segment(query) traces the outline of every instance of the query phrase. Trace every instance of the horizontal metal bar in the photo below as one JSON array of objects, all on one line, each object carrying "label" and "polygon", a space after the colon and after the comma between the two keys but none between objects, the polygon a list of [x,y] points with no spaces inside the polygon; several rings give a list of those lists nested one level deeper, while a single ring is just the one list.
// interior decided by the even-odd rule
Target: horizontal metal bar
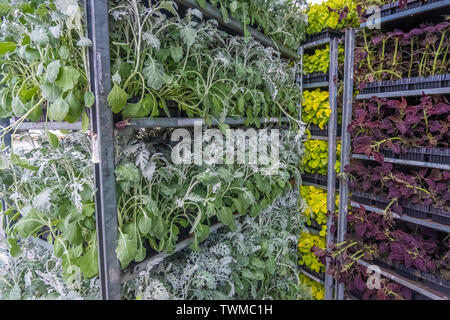
[{"label": "horizontal metal bar", "polygon": [[326,38],[314,41],[313,42],[307,43],[301,46],[305,50],[314,48],[322,46],[327,44],[330,43],[331,39],[331,38],[328,37]]},{"label": "horizontal metal bar", "polygon": [[[393,213],[393,218],[403,221],[419,225],[447,233],[450,233],[450,226],[444,225],[433,221],[429,219],[422,219],[416,218],[406,215],[399,215],[395,213]],[[363,204],[361,205],[368,210],[377,213],[381,214],[385,211],[384,210],[379,208]],[[352,201],[351,206],[356,208],[360,208],[361,204],[360,204],[356,202]]]},{"label": "horizontal metal bar", "polygon": [[305,181],[302,180],[302,185],[309,186],[311,186],[325,190],[327,190],[327,186],[321,185],[320,185],[313,183]]},{"label": "horizontal metal bar", "polygon": [[327,87],[329,86],[329,82],[325,81],[326,82],[319,82],[307,84],[304,84],[303,87],[305,89],[320,88]]},{"label": "horizontal metal bar", "polygon": [[[147,258],[143,261],[137,264],[133,268],[129,268],[122,272],[121,277],[121,283],[125,283],[135,277],[143,270],[144,270],[149,263],[154,262],[158,264],[168,257],[174,253],[178,252],[188,247],[193,241],[193,237],[189,237],[176,245],[173,253],[169,254],[165,252],[162,252]],[[210,229],[210,233],[215,232],[224,226],[222,223],[214,224]]]},{"label": "horizontal metal bar", "polygon": [[50,243],[46,241],[36,237],[31,237],[31,241],[35,244],[40,246],[50,251],[53,251],[53,245]]},{"label": "horizontal metal bar", "polygon": [[[377,265],[380,270],[380,274],[383,276],[400,284],[433,300],[449,300],[449,296],[437,291],[432,289],[425,285],[416,281],[410,280],[400,275],[394,271],[386,269]],[[373,263],[369,263],[361,259],[358,259],[357,263],[367,268],[376,264]]]},{"label": "horizontal metal bar", "polygon": [[[195,0],[175,0],[175,2],[186,7],[191,8],[195,8],[199,10],[206,16],[213,19],[218,21],[222,25],[233,30],[241,35],[244,35],[244,27],[243,23],[231,17],[230,17],[228,22],[225,22],[220,11],[208,3],[207,2],[205,8],[200,7]],[[282,56],[292,59],[297,59],[298,57],[295,51],[279,45],[268,37],[262,33],[247,25],[247,29],[254,39],[260,42],[267,47],[271,47],[280,52]]]},{"label": "horizontal metal bar", "polygon": [[443,88],[435,88],[429,89],[411,90],[400,91],[388,92],[376,93],[364,94],[360,94],[356,96],[356,99],[359,100],[371,99],[372,97],[383,98],[387,98],[407,96],[422,96],[423,94],[427,95],[431,95],[450,94],[450,87],[445,87]]},{"label": "horizontal metal bar", "polygon": [[[408,10],[404,10],[400,12],[383,17],[379,20],[375,22],[381,24],[381,25],[385,24],[389,22],[397,22],[403,19],[412,19],[416,15],[425,13],[443,8],[449,6],[450,0],[444,0],[442,1],[436,2],[429,4],[425,4],[419,7],[413,8]],[[365,22],[360,24],[360,28],[368,27],[374,25],[369,23]]]},{"label": "horizontal metal bar", "polygon": [[[20,124],[12,126],[14,131],[17,128],[18,131],[41,130],[80,130],[82,129],[81,122],[70,123],[66,122],[55,122],[50,121],[46,122],[23,122]],[[14,121],[11,121],[11,124],[14,124]]]},{"label": "horizontal metal bar", "polygon": [[[129,120],[129,124],[125,128],[146,128],[165,127],[169,128],[174,127],[193,127],[195,123],[201,123],[201,125],[207,124],[203,118],[156,118],[152,119],[148,118],[134,118]],[[289,119],[286,117],[279,118],[261,118],[260,121],[261,124],[274,123],[288,123]],[[246,118],[226,118],[223,123],[229,125],[242,125],[246,123]],[[217,126],[220,122],[212,119],[212,125]]]},{"label": "horizontal metal bar", "polygon": [[[389,158],[385,157],[384,160],[385,162],[397,164],[408,165],[420,167],[433,168],[444,170],[450,170],[450,164],[446,164],[427,162],[421,161],[407,160],[403,159]],[[356,154],[351,155],[354,159],[358,159],[375,161],[373,157],[367,157],[366,155]]]},{"label": "horizontal metal bar", "polygon": [[324,280],[319,278],[311,273],[307,271],[303,268],[299,266],[299,270],[306,276],[311,279],[323,285],[325,284]]}]

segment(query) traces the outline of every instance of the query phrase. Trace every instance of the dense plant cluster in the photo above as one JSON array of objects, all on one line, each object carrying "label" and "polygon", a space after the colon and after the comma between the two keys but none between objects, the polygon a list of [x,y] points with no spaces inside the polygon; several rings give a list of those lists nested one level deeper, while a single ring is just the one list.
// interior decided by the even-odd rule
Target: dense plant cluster
[{"label": "dense plant cluster", "polygon": [[450,172],[445,170],[423,168],[418,170],[410,169],[399,167],[389,163],[377,164],[367,164],[362,161],[355,161],[345,169],[349,176],[349,186],[354,190],[359,190],[376,195],[386,199],[390,204],[390,209],[397,213],[402,214],[402,204],[416,204],[436,207],[448,211],[450,207]]},{"label": "dense plant cluster", "polygon": [[254,219],[248,217],[242,220],[238,220],[234,231],[222,229],[213,235],[201,245],[202,250],[198,252],[185,251],[170,257],[165,261],[150,265],[137,277],[125,285],[124,293],[126,298],[151,299],[305,299],[308,295],[300,284],[296,268],[298,256],[296,245],[297,239],[295,235],[299,232],[303,222],[297,208],[297,194],[292,192],[277,200]]},{"label": "dense plant cluster", "polygon": [[312,250],[314,248],[319,248],[325,250],[326,246],[326,242],[325,237],[320,236],[314,234],[307,231],[302,232],[298,241],[298,246],[300,254],[299,265],[307,267],[309,269],[318,273],[325,271],[325,267],[323,263],[319,259]]},{"label": "dense plant cluster", "polygon": [[449,148],[449,137],[450,105],[445,96],[421,96],[419,104],[411,104],[403,97],[399,99],[373,98],[367,101],[356,102],[353,111],[353,119],[348,129],[353,137],[353,152],[362,153],[368,156],[372,155],[378,160],[383,160],[383,155],[379,153],[380,150],[387,149],[399,154],[407,148],[416,147],[426,147]]},{"label": "dense plant cluster", "polygon": [[[305,53],[303,57],[303,74],[310,74],[316,72],[328,73],[329,67],[329,60],[330,52],[328,44],[325,48],[321,49],[315,49],[314,53],[308,54],[310,53]],[[339,46],[338,51],[338,57],[339,63],[343,63],[344,57],[344,48],[341,46]]]},{"label": "dense plant cluster", "polygon": [[[305,149],[305,153],[302,159],[301,168],[308,173],[318,173],[322,175],[327,175],[328,169],[328,141],[322,140],[312,140],[305,141],[304,145]],[[340,172],[340,162],[341,144],[339,141],[336,146],[336,159],[335,168],[336,172]]]},{"label": "dense plant cluster", "polygon": [[313,90],[307,90],[303,91],[302,116],[302,121],[308,124],[313,124],[319,126],[320,129],[323,129],[328,122],[331,112],[329,101],[329,92],[319,89],[315,89]]},{"label": "dense plant cluster", "polygon": [[343,29],[347,27],[359,27],[359,20],[356,1],[348,0],[329,0],[321,3],[312,5],[307,12],[308,14],[308,24],[306,30],[307,34],[314,34],[328,28],[333,29]]},{"label": "dense plant cluster", "polygon": [[41,1],[12,1],[2,5],[3,21],[0,30],[0,66],[2,88],[0,90],[0,118],[20,117],[19,122],[29,119],[36,121],[41,117],[42,110],[46,109],[46,116],[49,120],[73,122],[82,118],[83,122],[83,128],[87,130],[89,119],[84,109],[92,106],[94,102],[94,94],[89,91],[88,82],[89,73],[87,67],[86,48],[91,45],[91,41],[85,37],[86,32],[85,25],[82,21],[82,12],[76,1],[65,1],[59,0]]},{"label": "dense plant cluster", "polygon": [[312,299],[317,300],[323,300],[324,298],[324,286],[321,284],[311,279],[305,275],[304,274],[300,274],[299,276],[300,282],[302,285],[306,287],[309,292]]},{"label": "dense plant cluster", "polygon": [[[145,258],[148,247],[157,251],[173,252],[177,240],[190,234],[195,238],[191,248],[198,249],[198,245],[208,237],[210,225],[218,220],[233,230],[236,226],[234,214],[255,216],[292,187],[288,181],[292,177],[300,178],[297,169],[300,154],[292,149],[295,139],[290,133],[284,132],[280,154],[280,162],[271,164],[267,167],[256,167],[247,165],[219,166],[174,165],[169,162],[170,156],[153,148],[141,140],[126,138],[119,140],[116,172],[117,182],[119,225],[118,257],[124,268],[133,260],[140,261]],[[13,223],[8,230],[10,251],[14,255],[19,254],[18,239],[32,236],[45,235],[54,245],[54,254],[62,259],[65,279],[77,271],[89,279],[98,273],[94,210],[94,193],[92,171],[88,149],[89,143],[84,135],[68,136],[64,142],[56,145],[42,141],[40,147],[14,153],[1,161],[2,198],[9,199],[7,214]]]},{"label": "dense plant cluster", "polygon": [[[189,10],[184,18],[179,17],[172,2],[154,3],[147,9],[135,1],[125,2],[119,1],[111,9],[111,38],[114,86],[108,97],[108,101],[114,113],[121,113],[124,118],[139,117],[157,117],[163,112],[170,117],[169,107],[173,105],[184,111],[189,116],[201,116],[209,123],[214,119],[221,121],[227,116],[236,116],[247,117],[247,124],[259,124],[259,117],[267,117],[292,116],[291,120],[299,119],[295,101],[299,101],[299,93],[295,83],[295,70],[277,56],[272,48],[265,48],[257,42],[241,37],[233,37],[219,30],[214,20],[204,21],[201,12],[197,10]],[[172,17],[165,16],[164,11],[172,12]]]},{"label": "dense plant cluster", "polygon": [[251,26],[262,32],[274,40],[280,45],[287,47],[296,51],[305,33],[306,16],[302,9],[305,5],[305,1],[301,0],[286,0],[280,1],[266,0],[195,0],[201,8],[206,8],[206,2],[221,10],[222,19],[227,23],[230,17],[242,22],[244,26],[245,37],[251,36],[246,27]]},{"label": "dense plant cluster", "polygon": [[362,30],[362,36],[358,38],[358,42],[355,54],[355,80],[361,89],[369,82],[384,80],[392,80],[419,76],[427,76],[448,73],[450,64],[448,54],[450,44],[449,37],[450,22],[445,21],[439,24],[422,24],[417,28],[412,29],[407,32],[397,29],[391,32],[385,34],[378,30],[372,31],[370,34],[366,29]]}]

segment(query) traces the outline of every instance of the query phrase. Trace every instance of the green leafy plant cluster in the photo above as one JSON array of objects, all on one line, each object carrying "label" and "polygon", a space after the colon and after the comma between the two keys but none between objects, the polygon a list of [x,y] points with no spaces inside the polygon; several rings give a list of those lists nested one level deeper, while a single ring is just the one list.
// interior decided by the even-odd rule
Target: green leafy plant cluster
[{"label": "green leafy plant cluster", "polygon": [[[86,30],[82,18],[83,13],[76,0],[70,1],[57,0],[45,1],[15,1],[2,5],[3,21],[0,36],[0,75],[1,80],[0,99],[0,118],[19,117],[18,124],[26,119],[37,121],[45,108],[48,120],[74,122],[83,119],[83,129],[87,129],[89,120],[85,110],[94,104],[94,95],[89,90],[86,51],[92,42],[85,37]],[[11,130],[10,126],[4,132]]]},{"label": "green leafy plant cluster", "polygon": [[[178,239],[192,234],[194,241],[190,248],[199,249],[199,244],[209,236],[210,226],[218,220],[232,230],[236,228],[235,215],[256,216],[276,199],[291,189],[290,177],[299,178],[298,165],[300,153],[292,149],[295,137],[285,131],[280,152],[280,162],[264,167],[245,165],[216,166],[176,165],[170,163],[170,152],[157,152],[142,141],[126,138],[119,140],[116,173],[118,200],[119,234],[117,253],[123,269],[132,261],[141,261],[146,257],[148,245],[155,251],[173,252]],[[83,134],[69,135],[60,143],[52,138],[50,143],[42,140],[38,147],[14,153],[1,159],[1,198],[8,199],[6,214],[10,222],[7,229],[9,250],[14,257],[20,254],[19,239],[35,236],[47,237],[47,241],[53,243],[55,256],[61,258],[64,278],[68,281],[78,277],[90,278],[98,274],[97,243],[95,230],[93,177],[89,151],[89,142]]]},{"label": "green leafy plant cluster", "polygon": [[[318,173],[322,175],[327,175],[328,169],[328,141],[320,140],[309,140],[304,143],[305,149],[305,153],[302,159],[301,168],[308,173]],[[336,146],[336,160],[335,169],[339,174],[340,168],[340,162],[341,144],[339,141]]]},{"label": "green leafy plant cluster", "polygon": [[302,115],[302,120],[309,125],[310,124],[318,125],[321,130],[328,122],[331,112],[329,101],[329,92],[319,89],[315,89],[313,90],[306,90],[303,92]]},{"label": "green leafy plant cluster", "polygon": [[[303,57],[303,74],[309,74],[317,72],[327,73],[329,69],[329,58],[330,52],[328,44],[325,48],[321,49],[315,49],[314,54],[305,53]],[[344,59],[344,49],[341,45],[338,48],[338,57],[339,63],[343,63]]]},{"label": "green leafy plant cluster", "polygon": [[330,0],[310,6],[307,12],[308,16],[308,24],[305,31],[309,34],[318,33],[328,28],[340,30],[349,27],[359,27],[359,19],[357,9],[358,2],[351,0]]},{"label": "green leafy plant cluster", "polygon": [[302,213],[306,217],[308,225],[311,225],[313,220],[314,221],[321,226],[320,236],[326,236],[327,208],[327,191],[311,186],[301,185],[301,197],[305,200],[306,204],[305,208],[303,208]]},{"label": "green leafy plant cluster", "polygon": [[301,285],[304,286],[309,293],[311,297],[312,300],[323,300],[324,298],[324,286],[318,282],[315,281],[311,279],[307,276],[303,274],[300,274],[299,277]]},{"label": "green leafy plant cluster", "polygon": [[321,248],[323,251],[326,247],[326,241],[324,237],[305,231],[301,235],[298,241],[298,247],[300,254],[299,265],[307,267],[309,269],[314,271],[318,273],[325,271],[325,266],[320,262],[318,257],[313,253],[311,249],[315,247]]},{"label": "green leafy plant cluster", "polygon": [[[265,48],[258,43],[241,37],[233,37],[218,30],[214,20],[204,21],[200,10],[189,10],[184,18],[179,17],[171,2],[153,3],[150,11],[134,0],[129,2],[119,1],[111,7],[111,40],[114,86],[108,97],[108,101],[114,113],[121,113],[124,118],[141,117],[157,117],[161,114],[170,115],[169,108],[172,105],[184,111],[189,116],[200,116],[209,123],[214,119],[220,121],[229,116],[247,117],[248,124],[259,124],[259,117],[271,117],[288,116],[293,120],[298,119],[296,104],[300,97],[295,82],[295,70],[275,55],[273,49]],[[169,18],[163,12],[170,11],[173,16]]]},{"label": "green leafy plant cluster", "polygon": [[231,17],[243,23],[244,27],[245,37],[251,36],[247,29],[247,26],[252,26],[259,30],[272,39],[280,45],[291,49],[296,50],[304,37],[306,21],[306,14],[301,10],[307,3],[302,0],[286,0],[280,1],[266,0],[197,0],[196,1],[200,7],[205,8],[207,3],[220,10],[223,20],[227,23]]}]

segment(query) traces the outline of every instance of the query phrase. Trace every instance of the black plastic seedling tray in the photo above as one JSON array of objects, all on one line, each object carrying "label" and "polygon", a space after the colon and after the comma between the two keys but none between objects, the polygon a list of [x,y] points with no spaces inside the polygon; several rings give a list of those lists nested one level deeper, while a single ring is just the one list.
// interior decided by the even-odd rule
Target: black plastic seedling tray
[{"label": "black plastic seedling tray", "polygon": [[312,34],[306,34],[306,39],[300,44],[303,45],[308,44],[314,42],[328,38],[332,39],[334,38],[338,38],[342,37],[342,33],[340,31],[333,29],[327,29],[318,33]]},{"label": "black plastic seedling tray", "polygon": [[450,74],[445,74],[441,75],[437,75],[428,77],[418,77],[408,78],[396,80],[392,80],[373,82],[368,83],[366,87],[360,91],[360,95],[372,94],[375,96],[378,94],[392,92],[404,92],[404,96],[408,96],[408,91],[419,90],[445,88],[450,87]]},{"label": "black plastic seedling tray", "polygon": [[[383,5],[379,8],[380,10],[380,16],[381,18],[398,13],[403,11],[408,10],[414,9],[428,4],[444,1],[445,0],[414,0],[412,1],[408,1],[406,7],[402,7],[400,6],[398,1],[391,3]],[[370,17],[373,13],[368,14],[366,11],[365,16],[366,18]]]},{"label": "black plastic seedling tray", "polygon": [[[325,128],[321,129],[316,125],[309,125],[308,128],[311,134],[311,136],[315,136],[326,137],[328,136],[328,126],[324,126],[324,127]],[[340,125],[338,125],[337,130],[337,136],[341,136],[342,130],[342,126]]]},{"label": "black plastic seedling tray", "polygon": [[303,76],[303,84],[311,84],[323,82],[328,82],[329,80],[329,74],[327,73],[319,72],[316,72],[304,75]]},{"label": "black plastic seedling tray", "polygon": [[385,157],[406,160],[426,162],[442,164],[450,164],[450,149],[429,148],[423,147],[418,148],[409,148],[403,152],[399,153],[395,153],[391,150],[385,149],[379,150]]},{"label": "black plastic seedling tray", "polygon": [[438,223],[446,225],[450,225],[450,212],[440,209],[431,207],[430,210],[432,216],[432,220]]}]

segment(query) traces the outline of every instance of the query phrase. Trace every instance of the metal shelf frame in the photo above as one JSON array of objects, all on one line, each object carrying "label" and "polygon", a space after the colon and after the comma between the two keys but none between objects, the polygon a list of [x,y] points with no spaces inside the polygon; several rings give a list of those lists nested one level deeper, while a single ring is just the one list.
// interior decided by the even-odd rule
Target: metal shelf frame
[{"label": "metal shelf frame", "polygon": [[[108,13],[108,0],[84,0],[85,14],[88,37],[93,41],[88,54],[90,71],[89,78],[91,90],[95,95],[95,104],[90,110],[90,129],[92,133],[93,147],[92,153],[98,161],[94,165],[94,178],[97,191],[95,198],[100,287],[100,296],[102,300],[121,300],[121,284],[134,277],[149,263],[165,259],[169,254],[163,252],[156,254],[150,255],[142,262],[137,264],[132,268],[121,271],[116,252],[118,236],[118,226],[117,203],[115,184],[115,168],[114,135],[132,131],[132,129],[162,127],[169,128],[190,127],[199,122],[203,125],[207,124],[204,119],[196,118],[167,118],[145,119],[130,119],[125,130],[115,128],[112,113],[107,102],[107,96],[111,89],[111,79],[109,38]],[[242,23],[232,18],[226,24],[222,19],[221,12],[207,3],[206,9],[199,8],[195,0],[174,0],[177,4],[190,8],[197,8],[207,17],[217,20],[221,26],[242,35],[244,34],[244,27]],[[81,122],[69,123],[49,122],[24,122],[14,129],[18,131],[43,130],[81,130]],[[299,58],[296,52],[279,45],[260,32],[250,27],[246,27],[252,37],[266,47],[272,47],[281,57],[293,59]],[[260,118],[260,124],[285,124],[291,122],[287,116],[278,118]],[[244,126],[247,118],[226,118],[223,123],[232,126]],[[180,251],[192,244],[192,238],[188,238],[176,244],[176,252]],[[0,119],[0,127],[7,127],[12,123],[10,119]],[[224,224],[218,223],[210,227],[212,232],[217,232]],[[11,146],[11,133],[4,136],[5,145]],[[42,240],[36,239],[37,243],[49,247]],[[212,127],[220,124],[216,121],[212,121]]]},{"label": "metal shelf frame", "polygon": [[[300,68],[300,75],[297,79],[301,92],[305,89],[312,88],[313,85],[318,85],[329,88],[329,101],[331,112],[327,128],[328,130],[328,135],[319,140],[324,140],[328,141],[328,149],[327,188],[327,212],[336,212],[335,198],[336,196],[336,173],[334,168],[336,161],[337,131],[337,113],[338,85],[336,79],[338,79],[338,45],[341,38],[335,37],[332,38],[328,37],[313,42],[304,44],[299,47],[298,52],[301,57]],[[303,85],[303,57],[305,50],[319,47],[329,44],[330,49],[329,58],[330,63],[328,75],[329,77],[328,82],[320,83],[316,83]],[[325,291],[325,300],[333,300],[333,290],[335,283],[332,275],[326,272],[324,281]],[[334,235],[328,231],[326,239],[327,250],[330,251],[330,244],[334,242]],[[334,215],[329,213],[327,221],[327,230],[331,230],[334,224]],[[330,268],[331,260],[327,257],[325,267],[327,271]],[[324,189],[324,187],[315,185],[310,183],[303,183],[304,185],[311,185]],[[300,117],[301,115],[301,104],[300,106]]]}]

